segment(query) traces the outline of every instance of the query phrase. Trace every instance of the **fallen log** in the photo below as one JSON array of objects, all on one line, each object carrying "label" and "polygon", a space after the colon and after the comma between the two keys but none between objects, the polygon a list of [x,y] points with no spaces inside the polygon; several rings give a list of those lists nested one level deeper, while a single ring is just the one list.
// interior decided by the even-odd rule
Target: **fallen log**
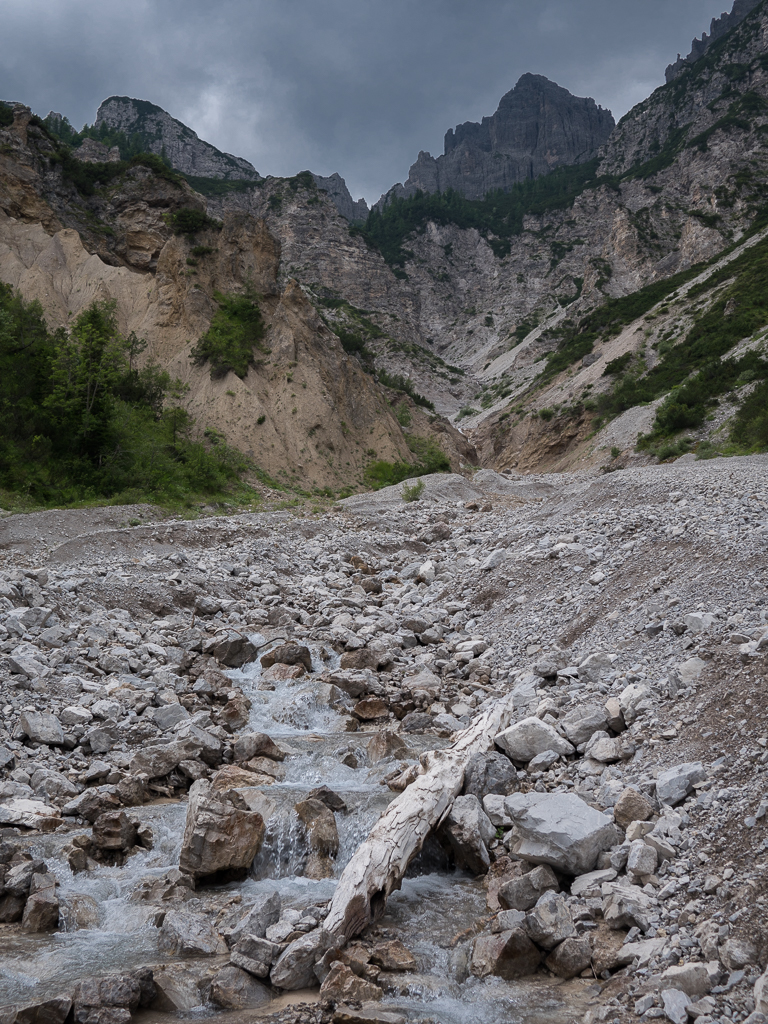
[{"label": "fallen log", "polygon": [[425,753],[421,759],[423,772],[397,797],[391,802],[366,839],[357,850],[341,875],[323,929],[335,938],[347,941],[383,914],[388,898],[392,892],[399,889],[408,866],[421,849],[427,837],[444,820],[462,789],[466,765],[472,756],[493,749],[495,736],[512,722],[515,696],[513,692],[492,705],[473,723],[458,735],[450,748]]}]

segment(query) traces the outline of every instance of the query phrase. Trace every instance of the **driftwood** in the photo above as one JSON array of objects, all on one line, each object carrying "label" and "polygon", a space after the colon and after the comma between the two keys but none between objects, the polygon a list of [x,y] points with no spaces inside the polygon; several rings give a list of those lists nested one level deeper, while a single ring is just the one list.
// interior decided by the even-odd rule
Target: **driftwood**
[{"label": "driftwood", "polygon": [[510,724],[513,717],[514,694],[510,694],[493,705],[465,730],[460,733],[451,747],[422,755],[423,771],[388,807],[347,865],[337,885],[324,928],[333,937],[347,941],[383,914],[388,897],[399,888],[409,864],[428,836],[447,816],[463,785],[465,768],[472,755],[492,750],[495,736]]}]

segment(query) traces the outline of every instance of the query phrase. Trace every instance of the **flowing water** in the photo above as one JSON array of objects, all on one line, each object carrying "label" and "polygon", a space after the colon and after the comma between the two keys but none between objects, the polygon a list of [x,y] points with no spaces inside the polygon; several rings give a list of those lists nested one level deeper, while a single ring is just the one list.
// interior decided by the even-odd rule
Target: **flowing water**
[{"label": "flowing water", "polygon": [[[341,843],[336,864],[337,877],[394,794],[380,781],[395,766],[391,758],[371,767],[350,768],[341,761],[348,752],[364,752],[370,735],[345,731],[346,718],[327,706],[327,695],[313,676],[274,684],[275,689],[264,689],[259,661],[229,674],[252,700],[249,728],[269,734],[287,754],[282,779],[264,790],[272,802],[264,846],[247,881],[198,891],[187,908],[219,910],[235,895],[246,901],[259,892],[279,890],[284,906],[301,908],[329,900],[333,893],[336,879],[310,880],[300,874],[309,849],[293,806],[317,786],[326,785],[343,798],[348,810],[335,814]],[[154,849],[133,854],[122,867],[100,867],[74,876],[60,850],[74,834],[41,836],[31,851],[45,860],[60,882],[63,927],[52,936],[4,936],[0,988],[0,1005],[25,1002],[59,991],[79,978],[168,962],[169,956],[158,949],[157,905],[136,899],[138,885],[177,866],[187,804],[167,802],[131,809],[130,814],[150,826],[154,834]],[[380,928],[402,939],[424,967],[417,976],[405,976],[400,991],[386,997],[385,1002],[410,1017],[427,1015],[443,1024],[480,1024],[564,1022],[574,1017],[574,1003],[586,998],[582,983],[477,981],[468,973],[469,940],[457,937],[487,913],[482,885],[469,877],[449,872],[439,859],[424,858],[391,898]],[[322,648],[312,650],[314,672],[337,666],[337,656]],[[408,737],[415,754],[435,744],[435,738]],[[251,640],[262,645],[265,638],[255,634]]]}]

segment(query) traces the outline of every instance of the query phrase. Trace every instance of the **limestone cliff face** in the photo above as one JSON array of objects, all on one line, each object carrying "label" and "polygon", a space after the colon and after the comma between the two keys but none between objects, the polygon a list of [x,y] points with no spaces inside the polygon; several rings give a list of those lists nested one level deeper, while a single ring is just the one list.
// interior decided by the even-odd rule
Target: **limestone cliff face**
[{"label": "limestone cliff face", "polygon": [[514,88],[503,97],[495,114],[478,123],[468,122],[448,131],[445,137],[444,154],[435,159],[429,153],[421,152],[404,185],[396,185],[383,200],[393,196],[409,196],[420,190],[428,193],[441,192],[452,189],[472,199],[482,198],[491,189],[507,189],[513,184],[545,174],[558,166],[584,162],[594,157],[598,149],[607,139],[615,123],[610,111],[602,109],[591,99],[579,98],[542,76],[527,74],[522,76]]},{"label": "limestone cliff face", "polygon": [[113,96],[104,101],[98,109],[95,124],[97,128],[103,125],[123,132],[128,136],[139,134],[147,151],[166,157],[174,168],[182,173],[193,176],[228,179],[259,179],[259,173],[248,161],[224,152],[198,138],[196,133],[158,106],[143,100]]},{"label": "limestone cliff face", "polygon": [[313,173],[313,179],[320,190],[327,192],[340,214],[351,222],[365,220],[369,212],[368,206],[364,199],[354,201],[348,189],[345,180],[337,173],[324,177]]},{"label": "limestone cliff face", "polygon": [[712,45],[740,23],[746,16],[760,4],[763,0],[734,0],[733,8],[730,13],[723,13],[720,18],[712,18],[709,34],[703,33],[701,39],[693,38],[691,52],[684,59],[679,53],[677,61],[667,67],[666,72],[666,79],[668,83],[675,79],[700,58],[705,55]]}]

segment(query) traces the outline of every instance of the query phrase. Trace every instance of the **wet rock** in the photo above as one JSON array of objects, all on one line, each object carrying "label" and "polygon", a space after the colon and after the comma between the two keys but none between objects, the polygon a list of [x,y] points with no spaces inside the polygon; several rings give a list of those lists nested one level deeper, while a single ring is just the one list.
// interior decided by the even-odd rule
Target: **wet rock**
[{"label": "wet rock", "polygon": [[56,892],[56,879],[52,873],[46,873],[42,875],[37,874],[33,876],[30,893],[25,905],[22,920],[22,929],[27,932],[36,933],[54,931],[58,927],[60,913],[59,902]]},{"label": "wet rock", "polygon": [[327,805],[318,799],[307,799],[296,804],[295,809],[300,819],[307,829],[310,848],[312,852],[304,870],[305,877],[322,878],[333,877],[334,870],[333,861],[338,854],[339,844],[338,831],[333,813]]},{"label": "wet rock", "polygon": [[338,960],[331,964],[329,973],[323,982],[320,989],[320,998],[333,1004],[347,1001],[357,1003],[368,1001],[380,1000],[383,995],[381,988],[371,982],[359,977],[346,965]]},{"label": "wet rock", "polygon": [[368,757],[371,764],[376,764],[388,757],[392,757],[398,760],[404,760],[413,757],[413,753],[397,733],[385,729],[375,735],[369,742],[367,749]]},{"label": "wet rock", "polygon": [[257,757],[266,757],[276,761],[284,761],[285,755],[267,734],[255,732],[238,737],[234,745],[234,761],[239,762],[245,762]]},{"label": "wet rock", "polygon": [[463,791],[464,795],[473,795],[482,801],[486,795],[508,795],[518,789],[517,771],[509,758],[496,751],[474,755],[470,760],[465,771]]},{"label": "wet rock", "polygon": [[112,976],[111,977],[86,979],[77,985],[74,995],[74,1024],[127,1024],[132,1014],[140,1005],[142,992],[141,983],[133,976]]},{"label": "wet rock", "polygon": [[228,965],[217,972],[211,980],[210,999],[216,1005],[224,1009],[234,1010],[247,1009],[263,1006],[271,1002],[271,996],[268,988],[253,978],[249,973],[234,965]]},{"label": "wet rock", "polygon": [[541,954],[523,928],[518,928],[513,930],[487,935],[481,935],[475,941],[472,954],[471,971],[476,977],[483,978],[493,975],[508,980],[524,977],[535,972],[541,961]]},{"label": "wet rock", "polygon": [[49,999],[24,1005],[16,1009],[13,1013],[13,1017],[8,1019],[13,1024],[63,1024],[70,1016],[72,1008],[72,999],[68,996],[59,996]]},{"label": "wet rock", "polygon": [[179,862],[180,870],[196,879],[227,870],[245,870],[250,867],[264,840],[265,824],[260,814],[236,807],[228,795],[216,794],[208,780],[198,780],[190,789],[186,821]]},{"label": "wet rock", "polygon": [[366,1006],[358,1009],[338,1003],[335,1010],[333,1018],[333,1024],[407,1024],[406,1018],[398,1013],[380,1009],[371,1009]]},{"label": "wet rock", "polygon": [[182,964],[169,964],[153,971],[156,995],[152,1005],[158,1011],[169,1013],[192,1010],[201,1006],[205,1001],[203,990],[207,988],[208,980],[206,975],[199,965],[189,966]]},{"label": "wet rock", "polygon": [[376,945],[372,951],[370,961],[373,964],[387,971],[415,971],[418,967],[416,959],[400,940],[393,940]]},{"label": "wet rock", "polygon": [[262,667],[266,669],[276,664],[292,665],[302,665],[307,672],[312,672],[311,653],[307,647],[294,643],[286,643],[268,652],[260,659]]},{"label": "wet rock", "polygon": [[160,931],[159,944],[161,949],[166,952],[182,955],[212,956],[227,953],[227,944],[218,934],[210,920],[204,915],[184,910],[170,910],[166,912]]},{"label": "wet rock", "polygon": [[87,789],[77,797],[63,806],[61,813],[66,816],[82,817],[93,823],[104,813],[119,809],[120,803],[115,786],[104,786]]},{"label": "wet rock", "polygon": [[591,807],[575,794],[541,794],[532,792],[524,795],[516,794],[505,798],[505,809],[514,822],[520,840],[516,850],[518,856],[532,863],[545,864],[572,875],[580,875],[593,869],[601,852],[610,848],[618,841],[616,827],[609,817]]},{"label": "wet rock", "polygon": [[271,967],[279,952],[280,946],[264,938],[251,934],[246,934],[231,950],[230,958],[233,964],[258,978],[266,978],[269,974]]},{"label": "wet rock", "polygon": [[230,945],[235,945],[245,934],[260,938],[265,938],[267,928],[279,921],[281,910],[281,901],[280,894],[276,891],[271,893],[262,893],[258,895],[253,903],[244,914],[240,914],[231,928],[221,927],[220,932]]},{"label": "wet rock", "polygon": [[450,812],[440,831],[440,835],[447,843],[453,854],[456,865],[467,870],[476,875],[485,874],[490,866],[490,860],[487,848],[495,836],[495,829],[476,796],[466,795],[455,798]]},{"label": "wet rock", "polygon": [[655,813],[654,806],[648,798],[633,788],[627,787],[621,794],[614,807],[614,819],[619,826],[625,829],[632,821],[648,821]]},{"label": "wet rock", "polygon": [[97,818],[93,825],[93,841],[96,848],[102,851],[120,851],[125,852],[131,849],[137,842],[137,824],[130,820],[124,811],[105,812]]},{"label": "wet rock", "polygon": [[21,920],[23,915],[26,901],[26,895],[14,895],[6,894],[0,898],[0,923],[13,923]]},{"label": "wet rock", "polygon": [[6,893],[15,896],[28,896],[34,875],[46,872],[44,861],[30,859],[11,865],[4,879],[4,889]]},{"label": "wet rock", "polygon": [[95,899],[85,894],[79,893],[70,893],[60,899],[59,911],[64,930],[71,932],[77,930],[95,927],[99,920],[99,906]]},{"label": "wet rock", "polygon": [[693,790],[694,784],[705,781],[707,776],[706,771],[700,761],[678,765],[663,772],[658,777],[656,785],[656,794],[660,804],[675,806],[684,800]]},{"label": "wet rock", "polygon": [[584,937],[571,936],[567,938],[552,951],[545,961],[546,967],[559,977],[566,979],[574,978],[591,965],[592,950],[589,940]]},{"label": "wet rock", "polygon": [[551,750],[563,756],[575,753],[574,747],[566,740],[550,725],[535,717],[529,717],[515,724],[495,737],[495,742],[513,761],[526,764],[537,755],[545,751]]},{"label": "wet rock", "polygon": [[574,935],[576,931],[571,914],[562,894],[547,892],[540,897],[535,907],[525,918],[525,927],[532,940],[539,946],[547,950],[551,950],[557,945],[566,939]]},{"label": "wet rock", "polygon": [[312,790],[308,793],[308,799],[317,799],[321,801],[333,812],[347,812],[347,805],[341,797],[327,786],[324,785]]},{"label": "wet rock", "polygon": [[363,721],[371,721],[388,716],[389,712],[389,705],[387,701],[378,697],[368,697],[356,703],[352,710],[352,714]]},{"label": "wet rock", "polygon": [[560,887],[554,872],[546,865],[539,865],[521,876],[506,882],[499,888],[498,897],[500,905],[506,909],[525,911],[532,909],[537,903],[542,894],[548,891],[559,892]]},{"label": "wet rock", "polygon": [[44,712],[22,712],[19,717],[19,725],[25,736],[32,741],[51,746],[60,746],[64,744],[64,731],[60,722],[54,715]]},{"label": "wet rock", "polygon": [[239,668],[255,660],[258,652],[256,648],[247,637],[235,630],[227,630],[222,634],[218,635],[212,649],[204,651],[213,655],[220,664],[232,668]]},{"label": "wet rock", "polygon": [[314,966],[333,943],[331,936],[322,928],[317,929],[293,941],[278,959],[271,972],[271,981],[274,986],[291,991],[316,985]]}]

